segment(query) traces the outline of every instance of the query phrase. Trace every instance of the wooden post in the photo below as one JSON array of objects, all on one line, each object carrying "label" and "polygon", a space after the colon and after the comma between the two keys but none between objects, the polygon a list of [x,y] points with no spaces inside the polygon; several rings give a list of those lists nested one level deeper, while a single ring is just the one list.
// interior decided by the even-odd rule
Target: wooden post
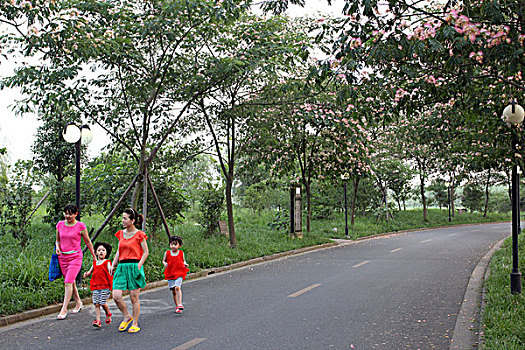
[{"label": "wooden post", "polygon": [[152,183],[148,173],[147,180],[149,185],[155,202],[160,213],[163,225],[167,234],[168,238],[171,238],[170,230],[169,229],[166,218],[164,213],[157,195]]},{"label": "wooden post", "polygon": [[301,187],[296,186],[298,187],[295,187],[294,202],[294,215],[295,219],[294,226],[294,237],[297,238],[303,238],[302,227],[302,214],[301,191]]}]

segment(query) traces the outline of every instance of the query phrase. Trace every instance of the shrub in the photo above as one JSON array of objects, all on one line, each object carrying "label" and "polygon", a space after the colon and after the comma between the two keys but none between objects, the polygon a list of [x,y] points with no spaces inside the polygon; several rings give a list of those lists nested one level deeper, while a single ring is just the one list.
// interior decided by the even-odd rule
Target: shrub
[{"label": "shrub", "polygon": [[210,237],[217,232],[218,226],[218,221],[220,220],[224,207],[225,196],[222,188],[215,188],[211,183],[207,183],[201,192],[200,205],[199,204],[200,213],[197,221],[205,228],[206,235]]}]

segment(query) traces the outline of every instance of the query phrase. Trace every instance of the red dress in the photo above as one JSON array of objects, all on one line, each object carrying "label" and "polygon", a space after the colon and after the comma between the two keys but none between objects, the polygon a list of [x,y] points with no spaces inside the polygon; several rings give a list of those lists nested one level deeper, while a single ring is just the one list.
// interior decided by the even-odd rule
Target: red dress
[{"label": "red dress", "polygon": [[169,249],[166,253],[166,260],[168,265],[164,271],[165,279],[168,280],[174,280],[180,277],[185,279],[187,274],[189,270],[184,264],[184,254],[182,250],[179,250],[179,254],[173,257]]},{"label": "red dress", "polygon": [[90,288],[93,292],[95,290],[108,289],[112,290],[113,281],[113,277],[109,273],[108,267],[112,264],[109,260],[105,259],[101,265],[97,265],[96,260],[93,261],[93,268],[92,277],[90,283]]}]

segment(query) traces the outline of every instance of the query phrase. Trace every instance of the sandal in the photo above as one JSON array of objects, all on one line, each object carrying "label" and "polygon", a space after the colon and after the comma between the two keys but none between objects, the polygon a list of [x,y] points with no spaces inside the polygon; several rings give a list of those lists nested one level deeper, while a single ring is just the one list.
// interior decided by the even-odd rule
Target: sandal
[{"label": "sandal", "polygon": [[62,320],[66,319],[67,315],[67,313],[65,314],[58,314],[56,318],[58,320]]},{"label": "sandal", "polygon": [[140,331],[140,327],[136,326],[131,326],[128,331],[128,333],[136,333]]},{"label": "sandal", "polygon": [[99,320],[94,320],[92,323],[93,326],[96,327],[100,328],[101,326],[101,321]]},{"label": "sandal", "polygon": [[76,314],[80,312],[83,308],[84,307],[82,302],[81,301],[79,308],[78,308],[71,310],[71,313]]},{"label": "sandal", "polygon": [[126,322],[127,321],[122,321],[119,326],[119,331],[122,332],[126,330],[129,325],[133,320],[133,317],[131,318]]},{"label": "sandal", "polygon": [[112,321],[112,314],[110,313],[107,315],[106,316],[105,323],[108,324],[110,324]]}]

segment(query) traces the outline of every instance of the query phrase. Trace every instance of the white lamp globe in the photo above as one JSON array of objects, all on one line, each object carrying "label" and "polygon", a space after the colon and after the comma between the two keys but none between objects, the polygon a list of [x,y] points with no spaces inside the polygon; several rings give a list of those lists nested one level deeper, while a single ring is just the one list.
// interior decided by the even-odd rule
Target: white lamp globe
[{"label": "white lamp globe", "polygon": [[81,142],[83,145],[87,145],[88,144],[92,141],[93,137],[93,134],[88,125],[82,125],[80,129],[81,131]]},{"label": "white lamp globe", "polygon": [[503,114],[503,120],[508,123],[517,125],[522,123],[524,119],[525,115],[525,112],[522,106],[515,104],[514,107],[514,114],[512,111],[514,106],[510,105],[509,105],[504,109]]},{"label": "white lamp globe", "polygon": [[68,123],[65,127],[62,135],[65,141],[69,143],[75,143],[79,140],[81,136],[81,132],[79,128],[74,124]]}]

